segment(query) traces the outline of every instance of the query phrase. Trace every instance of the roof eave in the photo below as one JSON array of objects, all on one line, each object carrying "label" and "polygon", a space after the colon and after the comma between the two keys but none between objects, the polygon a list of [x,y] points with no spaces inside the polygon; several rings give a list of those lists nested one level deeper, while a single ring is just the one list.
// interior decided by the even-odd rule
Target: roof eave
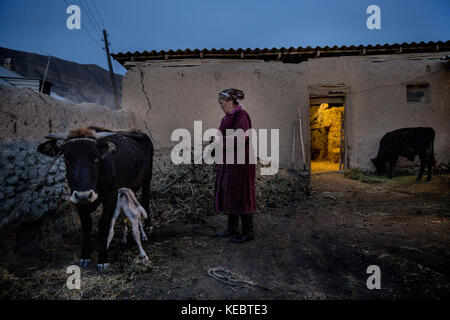
[{"label": "roof eave", "polygon": [[126,68],[130,66],[130,62],[160,60],[189,59],[232,59],[253,60],[255,59],[267,61],[274,60],[289,63],[298,63],[306,60],[310,58],[345,56],[388,54],[417,53],[450,51],[450,39],[449,41],[410,43],[377,45],[341,47],[313,47],[283,48],[261,49],[257,48],[253,49],[214,49],[192,50],[188,49],[182,50],[157,51],[131,52],[112,54],[112,57]]}]

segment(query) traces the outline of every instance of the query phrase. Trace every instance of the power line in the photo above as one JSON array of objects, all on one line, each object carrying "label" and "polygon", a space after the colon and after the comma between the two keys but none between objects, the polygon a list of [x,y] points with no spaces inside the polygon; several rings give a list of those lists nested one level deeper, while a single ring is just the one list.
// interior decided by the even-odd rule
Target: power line
[{"label": "power line", "polygon": [[[88,4],[88,0],[79,0],[80,5],[85,12],[94,29],[97,28],[97,31],[99,31],[100,26],[97,20],[99,20],[103,26],[104,27],[105,25],[97,7],[95,4],[95,1],[91,1],[97,14],[98,19],[96,19],[96,17],[93,12],[91,8]],[[95,40],[88,28],[84,28],[86,32],[93,41],[103,50],[105,50],[106,46],[102,47],[102,46],[99,42]],[[113,60],[114,63],[119,66],[122,67],[116,60]],[[110,41],[108,41],[108,45],[110,45],[111,47],[112,52],[115,52],[112,48]],[[63,1],[69,6],[66,0]],[[107,58],[107,63],[108,61],[108,56]],[[103,38],[102,41],[104,41]],[[110,53],[109,56],[111,56]]]},{"label": "power line", "polygon": [[95,44],[101,48],[103,51],[103,47],[98,43],[100,42],[97,42],[87,29],[88,28],[83,28],[88,34],[95,43]]},{"label": "power line", "polygon": [[[97,46],[99,46],[103,51],[103,49],[99,42],[95,40],[95,39],[92,35],[88,30],[86,27],[81,28],[85,31],[94,42]],[[66,0],[64,0],[65,4],[69,7],[69,5]]]},{"label": "power line", "polygon": [[94,28],[97,28],[96,32],[101,33],[101,29],[96,22],[91,16],[91,13],[88,6],[87,6],[83,0],[79,0],[80,5],[86,13],[86,15]]},{"label": "power line", "polygon": [[84,29],[90,36],[95,43],[103,50],[103,48],[94,38],[89,32],[86,27],[85,29],[84,27]]},{"label": "power line", "polygon": [[[83,0],[83,1],[88,9],[91,16],[94,20],[94,21],[99,29],[102,29],[100,26],[100,23],[97,21],[100,19],[97,19],[95,14],[94,13],[94,12],[91,7],[88,0]],[[102,28],[104,29],[106,28]]]},{"label": "power line", "polygon": [[105,24],[104,25],[103,20],[99,12],[95,3],[95,0],[92,1],[92,2],[94,6],[95,12],[96,10],[97,16],[98,16],[101,23],[103,27],[103,29],[106,29]]},{"label": "power line", "polygon": [[[92,0],[94,7],[99,19],[102,24],[104,28],[105,29],[106,29],[105,25],[101,16],[95,3],[95,0]],[[124,67],[116,60],[114,58],[112,61],[115,66],[115,67],[120,69]],[[113,47],[110,40],[109,39],[108,43],[110,47],[111,53],[117,53],[117,52]],[[85,0],[87,1],[89,0]],[[109,34],[108,35],[109,37]],[[111,57],[111,54],[110,55]]]},{"label": "power line", "polygon": [[[94,9],[97,15],[98,19],[101,23],[103,27],[104,30],[106,30],[106,28],[104,22],[100,13],[95,3],[95,0],[92,0],[92,3],[94,7]],[[84,2],[83,3],[90,11],[91,16],[95,19],[93,20],[97,22],[97,20],[91,9],[88,4],[89,2],[89,0],[79,0]],[[109,47],[110,45],[111,52],[115,52],[115,49],[114,51],[110,41],[108,41]],[[113,60],[113,62],[121,66],[116,60]],[[98,23],[97,26],[99,26]],[[108,35],[109,37],[109,34]]]}]

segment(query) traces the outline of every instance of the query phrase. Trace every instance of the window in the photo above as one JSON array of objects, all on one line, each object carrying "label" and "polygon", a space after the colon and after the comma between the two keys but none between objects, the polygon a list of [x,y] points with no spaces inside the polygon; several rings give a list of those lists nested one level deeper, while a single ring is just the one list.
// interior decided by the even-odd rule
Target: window
[{"label": "window", "polygon": [[429,102],[430,98],[430,88],[429,84],[410,84],[412,85],[407,85],[407,102]]}]

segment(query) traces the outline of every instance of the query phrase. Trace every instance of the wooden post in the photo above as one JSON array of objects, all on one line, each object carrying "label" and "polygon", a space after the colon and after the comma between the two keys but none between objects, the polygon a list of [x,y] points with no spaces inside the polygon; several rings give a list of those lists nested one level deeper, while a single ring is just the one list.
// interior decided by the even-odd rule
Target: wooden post
[{"label": "wooden post", "polygon": [[340,132],[340,146],[339,165],[339,170],[343,170],[344,168],[344,112],[339,113],[341,117],[340,121],[341,125]]},{"label": "wooden post", "polygon": [[120,104],[115,79],[112,65],[111,60],[109,49],[109,44],[108,42],[106,30],[104,28],[103,32],[106,54],[109,70],[113,92],[115,103],[116,109],[119,110],[120,108]]},{"label": "wooden post", "polygon": [[298,113],[299,125],[299,130],[301,147],[302,151],[303,169],[301,173],[302,176],[307,176],[311,173],[306,169],[306,158],[304,145],[302,127],[302,120],[301,116],[300,105],[297,109]]},{"label": "wooden post", "polygon": [[48,57],[48,61],[44,75],[43,81],[42,85],[40,89],[40,93],[42,93],[45,85],[47,74],[51,58],[50,54]]},{"label": "wooden post", "polygon": [[295,121],[293,121],[292,132],[292,146],[291,163],[291,169],[295,169],[295,145],[296,141],[295,140],[296,132],[296,128]]}]

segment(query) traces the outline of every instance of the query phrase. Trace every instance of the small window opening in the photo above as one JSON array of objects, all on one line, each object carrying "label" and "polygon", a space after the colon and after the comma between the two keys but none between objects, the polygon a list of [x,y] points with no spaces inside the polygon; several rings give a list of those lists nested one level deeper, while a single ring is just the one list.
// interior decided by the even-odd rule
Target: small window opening
[{"label": "small window opening", "polygon": [[410,84],[412,85],[407,85],[407,102],[429,102],[430,98],[429,90],[429,84],[413,84],[415,85]]}]

